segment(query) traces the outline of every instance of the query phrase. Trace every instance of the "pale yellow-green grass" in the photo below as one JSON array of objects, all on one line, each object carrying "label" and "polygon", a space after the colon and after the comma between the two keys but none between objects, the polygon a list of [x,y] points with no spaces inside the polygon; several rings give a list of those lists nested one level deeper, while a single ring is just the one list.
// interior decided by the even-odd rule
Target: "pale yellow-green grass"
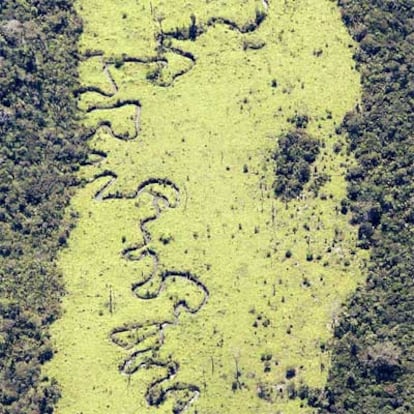
[{"label": "pale yellow-green grass", "polygon": [[[266,21],[254,33],[242,34],[222,24],[211,27],[195,41],[172,41],[173,45],[196,56],[196,63],[170,52],[163,54],[169,64],[129,62],[115,66],[114,59],[126,55],[136,57],[157,57],[155,35],[161,22],[163,30],[189,25],[192,13],[201,24],[214,16],[234,20],[240,27],[255,18],[255,9],[264,7],[261,1],[155,1],[151,2],[78,0],[77,6],[85,25],[80,48],[103,51],[103,56],[84,60],[79,68],[83,85],[98,87],[113,98],[94,92],[83,94],[79,107],[84,110],[92,105],[108,106],[120,100],[139,100],[141,107],[139,138],[131,141],[116,140],[105,127],[94,134],[90,146],[106,152],[108,157],[81,170],[86,179],[108,169],[118,176],[105,193],[133,194],[139,184],[149,177],[169,178],[180,188],[180,200],[175,208],[164,208],[158,218],[147,225],[160,261],[159,270],[188,271],[197,276],[211,293],[206,304],[195,315],[182,310],[177,319],[173,314],[174,303],[185,298],[193,308],[203,300],[199,288],[183,279],[169,280],[157,298],[149,300],[135,298],[130,286],[152,270],[149,258],[130,262],[120,254],[125,246],[145,242],[139,227],[140,220],[155,214],[152,195],[144,193],[135,199],[97,200],[93,196],[109,179],[102,177],[78,191],[70,207],[81,215],[59,262],[65,278],[67,293],[63,301],[63,316],[51,329],[57,353],[44,372],[57,378],[62,388],[62,398],[58,404],[57,414],[87,414],[172,413],[174,395],[158,408],[148,406],[145,397],[147,385],[164,374],[160,369],[143,369],[127,378],[117,368],[129,352],[110,342],[111,329],[130,323],[177,321],[164,329],[165,341],[157,356],[161,361],[170,357],[180,365],[174,381],[198,385],[200,393],[187,412],[204,414],[313,413],[301,399],[288,399],[287,385],[323,387],[329,366],[329,353],[323,350],[332,338],[332,326],[341,304],[361,280],[362,253],[354,254],[356,232],[337,208],[345,193],[345,153],[334,154],[333,143],[345,140],[334,133],[343,116],[359,100],[359,79],[352,60],[353,44],[342,25],[336,5],[328,0],[271,0]],[[317,198],[306,189],[301,199],[283,203],[273,197],[274,166],[269,153],[276,147],[276,137],[294,127],[286,120],[297,112],[311,117],[308,132],[325,143],[315,167],[332,176]],[[134,105],[112,110],[98,110],[84,115],[84,124],[93,127],[103,120],[110,120],[114,132],[134,134]],[[159,64],[168,87],[153,85],[145,76]],[[272,389],[273,404],[256,395],[264,383]],[[232,391],[237,361],[243,389]],[[242,47],[249,42],[265,42],[265,46],[257,51]],[[265,373],[261,355],[271,353],[270,371]],[[102,64],[109,61],[108,69],[119,90],[116,94]],[[297,370],[294,379],[285,379],[288,367]],[[184,69],[189,71],[174,80],[174,74]],[[277,88],[271,87],[272,79],[277,79]],[[288,249],[293,257],[284,257]]]}]

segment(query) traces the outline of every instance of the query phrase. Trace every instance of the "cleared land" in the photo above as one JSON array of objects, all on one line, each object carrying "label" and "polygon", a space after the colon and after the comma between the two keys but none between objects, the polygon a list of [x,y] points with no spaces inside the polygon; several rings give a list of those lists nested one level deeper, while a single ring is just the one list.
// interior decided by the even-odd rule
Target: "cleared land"
[{"label": "cleared land", "polygon": [[[58,414],[161,413],[312,413],[300,398],[291,398],[301,386],[323,387],[330,359],[327,347],[338,306],[361,279],[362,254],[355,252],[355,231],[338,209],[345,192],[344,168],[349,161],[340,145],[345,138],[334,134],[345,113],[357,103],[360,82],[351,58],[353,44],[341,23],[337,8],[329,0],[277,1],[223,1],[153,2],[79,0],[78,9],[84,19],[85,29],[81,46],[85,56],[80,69],[83,86],[79,92],[83,122],[91,129],[91,161],[80,173],[91,182],[74,197],[72,207],[80,219],[60,259],[68,293],[63,303],[64,315],[52,328],[58,353],[45,371],[61,383],[63,395],[58,407]],[[314,178],[323,172],[331,178],[316,194],[307,188],[301,198],[284,204],[273,196],[274,166],[271,156],[277,136],[294,128],[290,120],[299,114],[309,116],[308,133],[324,143],[314,167]]]}]

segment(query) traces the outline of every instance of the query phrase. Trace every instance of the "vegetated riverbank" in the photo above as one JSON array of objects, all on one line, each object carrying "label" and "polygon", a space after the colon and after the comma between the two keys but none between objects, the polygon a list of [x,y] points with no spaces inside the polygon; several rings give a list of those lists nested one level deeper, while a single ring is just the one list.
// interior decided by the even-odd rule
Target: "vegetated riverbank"
[{"label": "vegetated riverbank", "polygon": [[359,163],[348,174],[348,197],[341,206],[345,213],[349,207],[353,214],[353,222],[359,225],[359,245],[372,251],[366,286],[358,290],[348,303],[335,331],[336,340],[326,396],[321,405],[321,413],[414,413],[414,366],[413,362],[414,290],[413,282],[414,266],[414,235],[412,230],[414,221],[413,185],[414,171],[414,140],[412,127],[414,123],[413,93],[414,87],[414,1],[408,0],[395,2],[362,0],[354,1],[340,1],[342,16],[351,34],[360,43],[355,58],[362,76],[363,94],[362,105],[344,118],[343,128],[348,132],[350,149]]},{"label": "vegetated riverbank", "polygon": [[0,238],[0,412],[5,414],[42,413],[52,412],[52,406],[59,394],[57,386],[41,376],[39,367],[53,356],[48,330],[49,326],[59,315],[59,303],[63,288],[60,275],[54,263],[58,248],[65,245],[71,223],[64,219],[64,210],[69,201],[78,163],[84,158],[85,150],[79,129],[75,121],[76,108],[73,90],[77,85],[77,40],[81,30],[81,23],[73,9],[71,0],[49,1],[2,1],[0,7]]}]

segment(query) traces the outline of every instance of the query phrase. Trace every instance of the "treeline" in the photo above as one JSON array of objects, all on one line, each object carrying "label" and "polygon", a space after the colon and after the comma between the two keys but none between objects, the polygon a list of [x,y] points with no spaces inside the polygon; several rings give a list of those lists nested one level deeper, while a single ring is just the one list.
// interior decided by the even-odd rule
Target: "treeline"
[{"label": "treeline", "polygon": [[40,365],[53,356],[47,328],[59,316],[59,303],[63,288],[60,276],[54,262],[58,248],[65,244],[70,225],[64,214],[75,180],[76,167],[85,157],[86,152],[81,133],[75,119],[76,107],[72,91],[77,85],[77,40],[81,30],[81,23],[75,14],[71,0],[0,0],[0,413],[5,414],[20,414],[51,413],[53,404],[60,394],[56,384],[40,376]]},{"label": "treeline", "polygon": [[342,128],[348,132],[350,149],[357,161],[357,166],[348,172],[348,197],[342,204],[343,213],[351,209],[353,222],[359,226],[359,247],[371,249],[371,257],[365,286],[357,291],[349,301],[335,330],[335,342],[333,352],[333,363],[324,397],[318,402],[312,401],[313,405],[320,406],[320,413],[384,414],[391,413],[414,413],[414,230],[414,133],[414,0],[339,0],[343,20],[359,46],[355,59],[362,77],[363,95],[361,106],[345,117]]}]

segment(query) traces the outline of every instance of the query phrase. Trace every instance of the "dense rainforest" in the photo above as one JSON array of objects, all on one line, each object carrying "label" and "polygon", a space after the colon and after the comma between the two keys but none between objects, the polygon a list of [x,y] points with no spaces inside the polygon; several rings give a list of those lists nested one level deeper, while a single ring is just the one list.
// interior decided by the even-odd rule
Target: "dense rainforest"
[{"label": "dense rainforest", "polygon": [[372,249],[366,285],[358,290],[350,300],[335,331],[336,338],[333,353],[333,363],[324,399],[321,405],[321,413],[382,413],[414,413],[414,292],[413,280],[414,270],[414,132],[414,0],[339,0],[343,20],[359,46],[355,58],[362,78],[363,94],[361,106],[345,117],[342,128],[348,132],[350,149],[358,164],[348,172],[348,198],[342,202],[342,211],[352,210],[353,222],[359,226],[359,247]]},{"label": "dense rainforest", "polygon": [[64,218],[64,209],[68,203],[75,180],[74,172],[86,153],[81,132],[75,121],[76,105],[72,92],[77,83],[77,62],[76,45],[81,29],[80,21],[75,14],[71,0],[0,0],[0,413],[5,414],[28,414],[53,412],[52,406],[58,395],[58,387],[40,375],[41,364],[52,357],[53,352],[49,342],[48,327],[59,314],[59,301],[63,286],[54,262],[58,248],[64,244],[70,227],[69,220]]}]

